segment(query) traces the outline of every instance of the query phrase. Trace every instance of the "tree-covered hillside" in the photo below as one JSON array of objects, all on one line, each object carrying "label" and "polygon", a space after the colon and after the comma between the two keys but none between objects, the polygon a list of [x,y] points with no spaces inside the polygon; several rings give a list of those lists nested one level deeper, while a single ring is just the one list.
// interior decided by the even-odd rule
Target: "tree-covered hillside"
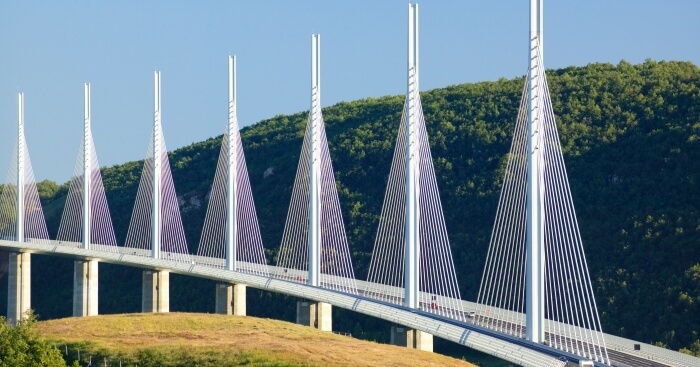
[{"label": "tree-covered hillside", "polygon": [[[700,352],[700,181],[700,68],[688,62],[648,62],[635,66],[623,61],[617,65],[599,64],[548,71],[548,81],[567,166],[567,170],[604,331],[646,342],[661,342],[675,349],[686,347]],[[475,301],[484,264],[524,78],[450,86],[421,93],[423,107],[450,240],[463,298]],[[368,268],[403,103],[403,95],[341,103],[323,110],[340,199],[357,277],[364,279]],[[284,225],[308,113],[303,112],[292,115],[273,117],[242,130],[242,138],[268,261],[274,264]],[[196,251],[221,140],[221,136],[171,152],[170,160],[191,253]],[[124,242],[143,162],[130,162],[102,170],[118,241]],[[45,182],[41,183],[45,208],[51,235],[57,232],[67,187]],[[51,318],[71,313],[68,303],[64,311],[56,311],[56,300],[37,290],[33,303],[39,315]],[[35,277],[47,279],[61,277],[68,280],[62,292],[70,295],[71,268],[58,274],[50,264],[35,270]],[[190,311],[202,308],[213,297],[209,288],[206,295],[188,294]],[[137,307],[108,304],[103,295],[99,301],[102,314]],[[127,270],[114,266],[104,271],[119,277]]]}]

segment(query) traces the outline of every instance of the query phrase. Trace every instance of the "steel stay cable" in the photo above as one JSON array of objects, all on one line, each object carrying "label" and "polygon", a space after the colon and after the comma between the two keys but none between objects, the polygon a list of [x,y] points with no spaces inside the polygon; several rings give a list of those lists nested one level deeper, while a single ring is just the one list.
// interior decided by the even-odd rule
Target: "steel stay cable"
[{"label": "steel stay cable", "polygon": [[[515,160],[513,152],[517,139],[514,137],[511,142],[511,146],[505,173],[504,182],[501,188],[496,216],[491,233],[492,233],[486,259],[486,263],[483,271],[477,298],[477,315],[475,315],[478,320],[486,319],[484,315],[490,308],[493,304],[491,292],[498,293],[498,288],[494,287],[492,280],[500,268],[495,261],[498,261],[501,243],[500,239],[502,231],[502,213],[505,209],[505,201],[510,194],[510,190],[509,186],[512,181],[509,179],[512,173]],[[521,100],[518,119],[516,119],[516,132],[520,118],[524,111],[522,107],[525,102],[525,93],[527,84],[524,85]],[[486,322],[483,326],[489,326]]]},{"label": "steel stay cable", "polygon": [[[584,313],[589,319],[594,315],[597,320],[597,310],[594,310],[595,304],[595,300],[590,308],[590,299],[593,295],[590,280],[585,262],[585,257],[582,256],[583,250],[574,210],[565,167],[560,146],[557,153],[553,159],[557,164],[559,175],[560,184],[562,191],[567,197],[563,200],[566,205],[566,212],[569,213],[570,226],[570,230],[573,235],[571,241],[575,244],[576,258],[579,264],[577,268],[579,276],[582,282],[582,286],[586,288],[584,294],[586,299],[584,303]],[[592,343],[600,350],[594,354],[601,353],[601,360],[607,359],[607,350],[603,351],[605,346],[601,347],[599,338],[600,330],[599,326],[592,320],[587,320],[587,325],[586,329],[590,331],[591,342],[595,337],[599,343]],[[557,134],[556,129],[553,129],[553,135]],[[580,260],[581,256],[584,260],[583,264]],[[554,142],[558,143],[558,136]],[[592,334],[596,331],[595,335]]]}]

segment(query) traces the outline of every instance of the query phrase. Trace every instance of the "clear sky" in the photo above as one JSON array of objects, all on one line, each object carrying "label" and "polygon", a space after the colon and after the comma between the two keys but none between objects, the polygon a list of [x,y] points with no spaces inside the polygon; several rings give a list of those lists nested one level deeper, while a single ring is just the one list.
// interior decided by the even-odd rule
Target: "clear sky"
[{"label": "clear sky", "polygon": [[[50,179],[63,183],[71,176],[82,137],[84,81],[92,84],[92,114],[93,134],[100,163],[105,167],[145,157],[153,119],[153,71],[162,71],[162,111],[165,140],[170,150],[223,133],[227,114],[227,55],[238,55],[238,118],[243,127],[274,116],[307,110],[309,103],[311,33],[321,33],[322,103],[326,107],[341,101],[405,93],[406,69],[407,0],[192,1],[75,1],[1,0],[0,9],[0,180],[4,181],[16,137],[17,91],[25,92],[25,125],[27,142],[37,180]],[[691,61],[700,66],[700,0],[600,0],[578,1],[552,0],[545,2],[544,21],[545,64],[551,69],[597,62],[642,62],[646,59]],[[528,38],[528,0],[424,0],[420,3],[420,34],[421,90],[456,84],[516,77],[526,73]]]}]

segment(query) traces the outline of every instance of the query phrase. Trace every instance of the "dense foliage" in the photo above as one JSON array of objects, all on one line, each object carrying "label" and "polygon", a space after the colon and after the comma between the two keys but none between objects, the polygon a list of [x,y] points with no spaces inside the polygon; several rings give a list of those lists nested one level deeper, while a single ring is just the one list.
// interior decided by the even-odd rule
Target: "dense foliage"
[{"label": "dense foliage", "polygon": [[[688,62],[648,62],[635,66],[623,61],[617,65],[599,64],[548,71],[548,80],[578,219],[605,332],[675,348],[700,349],[700,200],[697,187],[700,177],[700,68]],[[478,291],[524,78],[452,86],[421,93],[444,212],[463,298],[474,300]],[[368,268],[404,97],[392,96],[338,104],[323,110],[343,213],[357,277],[364,279]],[[277,116],[243,129],[242,138],[268,260],[274,264],[282,233],[307,117],[306,112],[285,116]],[[221,140],[221,136],[173,151],[170,160],[191,251],[196,251]],[[143,162],[130,162],[102,170],[119,243],[124,242]],[[134,287],[133,297],[100,297],[101,313],[139,311],[140,280],[134,270],[114,266],[102,268],[100,283],[119,295]],[[38,279],[64,279],[62,284],[34,299],[35,308],[48,317],[70,314],[70,284],[72,274],[68,266],[48,265],[36,270]],[[51,234],[56,234],[67,187],[44,181],[42,191]],[[209,310],[213,302],[212,288],[192,287],[180,301],[172,290],[172,306],[184,310]]]},{"label": "dense foliage", "polygon": [[66,364],[59,350],[49,343],[38,338],[37,334],[34,328],[35,319],[31,315],[29,318],[22,321],[15,327],[9,326],[3,317],[0,317],[0,365],[7,367],[65,367]]}]

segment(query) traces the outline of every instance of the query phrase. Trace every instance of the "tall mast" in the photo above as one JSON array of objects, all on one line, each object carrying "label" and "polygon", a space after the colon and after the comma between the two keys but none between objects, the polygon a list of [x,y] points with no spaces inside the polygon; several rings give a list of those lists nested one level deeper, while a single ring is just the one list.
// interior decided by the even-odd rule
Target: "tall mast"
[{"label": "tall mast", "polygon": [[152,243],[151,254],[153,258],[160,259],[161,241],[161,172],[162,168],[161,155],[162,154],[161,147],[162,128],[161,125],[161,86],[160,71],[154,72],[154,119],[153,142],[153,196],[152,219]]},{"label": "tall mast", "polygon": [[310,122],[311,126],[311,143],[309,147],[310,185],[309,226],[309,248],[308,267],[309,275],[308,284],[314,286],[318,286],[320,281],[321,232],[320,207],[320,182],[321,160],[320,156],[321,138],[321,131],[320,82],[320,35],[313,34],[312,39],[311,98]]},{"label": "tall mast", "polygon": [[83,249],[90,249],[91,221],[91,161],[92,150],[91,143],[91,92],[89,83],[85,83],[84,88],[84,128],[83,151],[83,223],[82,227],[83,231],[82,237],[83,241]]},{"label": "tall mast", "polygon": [[527,181],[527,203],[526,286],[526,336],[528,340],[537,343],[544,342],[544,288],[545,266],[544,227],[544,183],[543,176],[544,164],[543,159],[545,146],[542,142],[543,138],[543,96],[537,92],[542,90],[543,76],[542,50],[542,0],[530,0],[530,7],[528,99],[528,158]]},{"label": "tall mast", "polygon": [[404,252],[405,290],[405,306],[412,308],[419,308],[419,299],[420,229],[419,196],[420,190],[419,181],[420,173],[419,169],[420,157],[419,135],[416,106],[418,101],[418,38],[417,34],[418,26],[418,4],[409,3],[408,42],[408,72],[406,118],[406,135],[405,152],[406,156],[405,197],[405,248]]},{"label": "tall mast", "polygon": [[18,95],[18,133],[17,156],[17,206],[16,237],[18,242],[24,242],[24,215],[25,163],[24,150],[25,152],[24,121],[24,97],[21,91]]},{"label": "tall mast", "polygon": [[237,250],[237,223],[236,219],[237,211],[237,146],[234,140],[238,128],[236,120],[236,56],[229,56],[229,112],[227,130],[227,146],[228,150],[227,163],[227,209],[226,258],[226,270],[236,270]]}]

